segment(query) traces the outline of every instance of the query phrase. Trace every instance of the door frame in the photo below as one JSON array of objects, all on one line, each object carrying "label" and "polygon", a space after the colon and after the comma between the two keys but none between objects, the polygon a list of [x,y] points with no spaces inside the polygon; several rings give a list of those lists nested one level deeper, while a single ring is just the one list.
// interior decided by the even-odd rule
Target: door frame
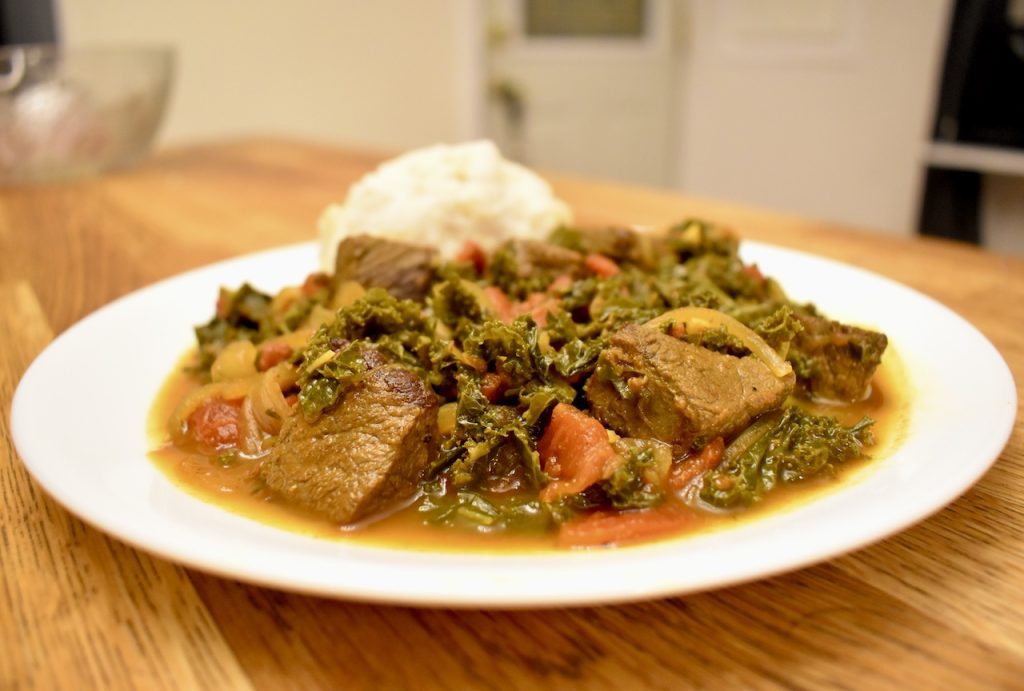
[{"label": "door frame", "polygon": [[[523,36],[523,0],[490,0],[507,17],[509,33],[507,51],[525,50],[547,57],[563,57],[567,59],[582,60],[613,54],[620,59],[645,59],[661,54],[670,54],[675,50],[678,7],[675,0],[648,0],[645,22],[652,30],[642,39],[575,38],[570,44],[559,38]],[[484,0],[456,0],[455,20],[457,41],[454,58],[458,76],[455,96],[458,116],[457,133],[462,141],[485,137],[488,100],[487,88],[489,51],[487,43],[488,2]]]}]

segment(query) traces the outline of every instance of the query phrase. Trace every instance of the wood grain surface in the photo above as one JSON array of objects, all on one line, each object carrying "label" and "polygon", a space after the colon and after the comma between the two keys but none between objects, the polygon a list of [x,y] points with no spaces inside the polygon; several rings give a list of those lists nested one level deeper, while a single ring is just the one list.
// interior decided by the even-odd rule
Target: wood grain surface
[{"label": "wood grain surface", "polygon": [[[0,460],[0,688],[212,689],[595,688],[1024,688],[1024,434],[1019,414],[1012,438],[994,468],[958,501],[918,526],[854,554],[775,578],[704,594],[615,607],[510,612],[413,609],[326,600],[242,584],[182,568],[119,543],[73,518],[45,495],[24,471],[9,438],[10,400],[23,370],[57,333],[115,297],[186,269],[249,251],[310,239],[318,213],[381,159],[377,155],[262,138],[161,153],[137,169],[72,183],[0,189],[0,427],[5,453]],[[901,239],[798,218],[617,185],[555,179],[557,192],[573,206],[581,223],[667,223],[692,214],[731,224],[744,236],[829,256],[884,274],[938,299],[970,320],[998,347],[1020,386],[1024,379],[1024,261],[945,242]]]}]

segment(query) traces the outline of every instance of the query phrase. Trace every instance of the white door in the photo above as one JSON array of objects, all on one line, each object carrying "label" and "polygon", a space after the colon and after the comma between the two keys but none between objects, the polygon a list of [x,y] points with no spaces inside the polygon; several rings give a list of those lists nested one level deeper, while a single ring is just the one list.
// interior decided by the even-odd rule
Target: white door
[{"label": "white door", "polygon": [[507,155],[535,168],[668,187],[673,181],[673,154],[675,150],[677,93],[672,0],[491,0],[484,15],[487,59],[485,129]]}]

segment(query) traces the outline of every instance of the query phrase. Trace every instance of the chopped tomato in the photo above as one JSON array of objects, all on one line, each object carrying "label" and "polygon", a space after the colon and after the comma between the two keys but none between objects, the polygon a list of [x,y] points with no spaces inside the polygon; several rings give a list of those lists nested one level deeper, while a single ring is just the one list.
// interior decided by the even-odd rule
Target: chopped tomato
[{"label": "chopped tomato", "polygon": [[524,301],[514,302],[499,288],[492,286],[488,286],[483,289],[486,296],[497,313],[498,318],[505,323],[511,323],[516,318],[522,315],[529,314],[540,327],[546,326],[547,314],[558,306],[558,300],[540,292],[531,293]]},{"label": "chopped tomato", "polygon": [[222,319],[226,318],[228,316],[229,308],[229,294],[225,290],[221,290],[218,295],[215,308],[216,316]]},{"label": "chopped tomato", "polygon": [[485,272],[487,260],[486,254],[481,246],[472,240],[465,240],[455,256],[456,260],[472,264],[477,274],[481,275]]},{"label": "chopped tomato", "polygon": [[561,546],[594,546],[626,543],[684,530],[695,525],[697,517],[694,513],[682,507],[670,506],[637,511],[599,511],[563,524],[560,529],[556,541]]},{"label": "chopped tomato", "polygon": [[717,466],[721,461],[725,448],[723,437],[717,437],[702,448],[699,453],[684,460],[681,465],[677,467],[669,477],[669,486],[674,490],[680,490],[701,475]]},{"label": "chopped tomato", "polygon": [[508,323],[513,320],[513,304],[507,295],[499,288],[495,286],[487,286],[482,290],[496,312],[499,319],[504,322]]},{"label": "chopped tomato", "polygon": [[561,274],[553,280],[551,284],[548,286],[547,291],[550,294],[563,292],[572,286],[573,280],[571,276],[567,274]]},{"label": "chopped tomato", "polygon": [[498,400],[508,387],[510,382],[505,375],[497,373],[488,372],[481,377],[480,385],[481,391],[488,401],[493,403]]},{"label": "chopped tomato", "polygon": [[536,307],[547,300],[548,300],[547,294],[540,292],[533,292],[528,295],[526,299],[514,305],[514,311],[518,313],[516,316],[530,312]]},{"label": "chopped tomato", "polygon": [[540,496],[543,501],[551,501],[565,495],[578,493],[600,480],[613,469],[619,458],[609,441],[607,432],[600,422],[569,404],[558,403],[553,410],[550,422],[538,443],[542,469],[555,479],[541,490]]},{"label": "chopped tomato", "polygon": [[549,297],[545,293],[536,292],[530,294],[525,301],[518,303],[513,306],[514,318],[524,314],[529,314],[537,325],[541,327],[546,326],[547,317],[550,311],[556,308],[560,301]]},{"label": "chopped tomato", "polygon": [[259,371],[264,371],[283,361],[291,357],[293,350],[291,346],[282,342],[268,342],[260,350],[257,363],[257,367]]},{"label": "chopped tomato", "polygon": [[765,280],[763,275],[759,268],[756,264],[743,265],[742,271],[753,278],[759,283]]},{"label": "chopped tomato", "polygon": [[601,254],[593,253],[585,256],[584,264],[589,270],[601,277],[609,277],[621,273],[618,265],[610,258]]},{"label": "chopped tomato", "polygon": [[320,272],[316,272],[308,275],[301,288],[302,294],[308,296],[312,295],[318,291],[329,286],[330,282],[330,278],[325,274]]},{"label": "chopped tomato", "polygon": [[226,401],[220,398],[210,398],[189,415],[187,422],[188,433],[199,445],[212,450],[219,450],[237,445],[239,437],[239,421],[241,401]]},{"label": "chopped tomato", "polygon": [[295,394],[291,394],[285,397],[286,403],[290,406],[294,406],[298,401],[298,396]]}]

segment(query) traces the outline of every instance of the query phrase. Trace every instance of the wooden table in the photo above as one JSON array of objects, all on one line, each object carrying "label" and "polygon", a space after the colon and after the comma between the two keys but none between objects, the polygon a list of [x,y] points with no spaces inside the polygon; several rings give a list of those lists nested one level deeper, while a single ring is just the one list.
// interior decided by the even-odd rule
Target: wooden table
[{"label": "wooden table", "polygon": [[[317,213],[378,161],[378,156],[279,141],[260,140],[170,151],[131,171],[79,182],[0,190],[0,320],[3,348],[0,372],[0,429],[6,454],[0,461],[0,688],[302,688],[767,687],[952,688],[1024,686],[1024,437],[1021,421],[994,469],[952,506],[904,533],[851,555],[780,577],[705,594],[633,605],[557,611],[491,612],[424,610],[332,601],[259,588],[195,572],[127,547],[85,525],[55,504],[31,481],[9,443],[9,402],[22,371],[52,338],[84,315],[121,294],[185,269],[248,251],[311,238]],[[565,180],[555,184],[583,224],[623,221],[662,224],[693,214],[733,224],[746,237],[816,252],[877,271],[937,298],[972,321],[1000,349],[1020,383],[1024,382],[1024,261],[944,242],[896,239],[822,223],[638,189]]]}]

